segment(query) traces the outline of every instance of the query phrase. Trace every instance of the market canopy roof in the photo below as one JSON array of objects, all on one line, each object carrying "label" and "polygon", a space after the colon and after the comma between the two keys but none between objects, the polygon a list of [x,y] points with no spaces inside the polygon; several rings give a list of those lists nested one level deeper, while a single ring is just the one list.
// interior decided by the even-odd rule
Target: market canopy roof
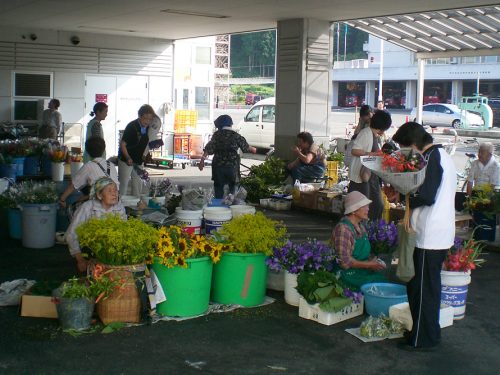
[{"label": "market canopy roof", "polygon": [[471,55],[500,55],[500,4],[496,6],[483,6],[479,7],[405,14],[351,20],[344,22],[348,25],[417,53],[418,57],[424,58],[442,56]]}]

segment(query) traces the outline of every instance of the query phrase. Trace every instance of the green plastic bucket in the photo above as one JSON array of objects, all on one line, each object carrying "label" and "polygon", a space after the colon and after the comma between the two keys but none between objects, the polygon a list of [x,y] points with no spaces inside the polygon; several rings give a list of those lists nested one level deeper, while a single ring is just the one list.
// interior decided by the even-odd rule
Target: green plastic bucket
[{"label": "green plastic bucket", "polygon": [[265,255],[261,253],[255,254],[232,253],[228,252],[222,254],[220,262],[214,265],[214,273],[212,281],[212,301],[224,304],[235,304],[248,307],[262,304],[264,300],[266,291],[267,269],[265,262]]},{"label": "green plastic bucket", "polygon": [[155,260],[152,267],[163,289],[167,300],[157,305],[157,313],[161,315],[185,317],[199,315],[205,313],[208,308],[210,297],[210,291],[213,265],[210,257],[204,257],[185,260],[189,266],[185,268],[180,267],[168,268]]}]

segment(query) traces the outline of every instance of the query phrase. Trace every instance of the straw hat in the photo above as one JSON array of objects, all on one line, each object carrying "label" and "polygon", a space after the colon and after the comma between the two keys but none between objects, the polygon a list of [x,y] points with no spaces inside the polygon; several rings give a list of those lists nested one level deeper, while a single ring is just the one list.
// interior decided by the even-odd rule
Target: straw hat
[{"label": "straw hat", "polygon": [[366,196],[361,193],[357,191],[352,191],[346,195],[344,202],[344,205],[345,209],[344,214],[347,215],[351,213],[364,206],[369,205],[372,201],[367,198]]}]

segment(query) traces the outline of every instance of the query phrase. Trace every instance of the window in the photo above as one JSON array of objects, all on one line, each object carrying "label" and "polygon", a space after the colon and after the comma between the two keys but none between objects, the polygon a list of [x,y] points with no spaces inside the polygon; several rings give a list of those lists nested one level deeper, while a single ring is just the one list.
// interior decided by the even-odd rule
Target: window
[{"label": "window", "polygon": [[435,108],[435,112],[442,113],[447,113],[448,108],[444,106],[438,105],[436,105]]},{"label": "window", "polygon": [[189,90],[187,89],[183,89],[183,105],[182,109],[188,109],[189,107]]},{"label": "window", "polygon": [[39,101],[35,99],[36,100],[14,100],[14,121],[34,121],[38,120],[39,106]]},{"label": "window", "polygon": [[196,47],[195,58],[195,63],[198,64],[211,64],[211,48],[209,47],[198,47],[200,46]]},{"label": "window", "polygon": [[198,112],[198,119],[203,120],[209,120],[210,116],[210,111],[209,104],[210,98],[209,87],[195,87],[195,108]]},{"label": "window", "polygon": [[19,96],[26,97],[47,97],[47,98],[51,96],[51,74],[35,73],[15,73],[14,82],[15,80],[14,91],[14,96],[19,97]]},{"label": "window", "polygon": [[258,107],[254,107],[247,115],[245,119],[245,121],[250,122],[257,122],[259,121],[261,106],[256,106]]},{"label": "window", "polygon": [[274,123],[275,121],[275,106],[263,106],[262,115],[262,121],[265,122],[270,122]]},{"label": "window", "polygon": [[434,105],[428,105],[423,107],[423,111],[429,112],[433,112],[435,111],[435,107],[437,106]]}]

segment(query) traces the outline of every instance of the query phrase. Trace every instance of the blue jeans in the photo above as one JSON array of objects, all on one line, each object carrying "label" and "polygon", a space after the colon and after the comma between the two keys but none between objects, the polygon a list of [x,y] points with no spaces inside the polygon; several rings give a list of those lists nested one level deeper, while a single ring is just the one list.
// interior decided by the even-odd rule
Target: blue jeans
[{"label": "blue jeans", "polygon": [[305,182],[302,180],[312,180],[318,178],[322,178],[325,173],[325,167],[319,164],[309,165],[310,164],[305,164],[301,162],[296,166],[289,171],[293,181],[299,180],[301,182]]},{"label": "blue jeans", "polygon": [[229,192],[230,194],[234,194],[236,184],[238,180],[239,166],[218,166],[212,168],[212,179],[214,182],[214,197],[217,199],[222,199],[224,194],[224,186],[228,184]]}]

